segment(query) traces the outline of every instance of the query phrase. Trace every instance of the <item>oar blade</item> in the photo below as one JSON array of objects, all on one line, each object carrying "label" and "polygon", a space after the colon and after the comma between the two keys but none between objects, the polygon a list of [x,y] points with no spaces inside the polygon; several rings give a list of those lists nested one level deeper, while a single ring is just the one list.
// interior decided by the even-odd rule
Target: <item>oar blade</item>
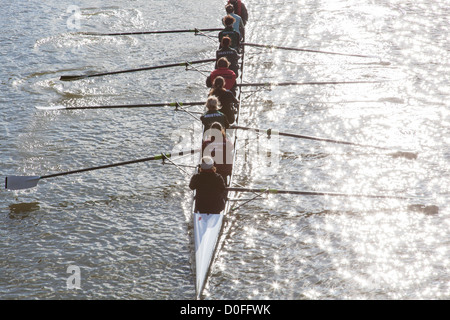
[{"label": "oar blade", "polygon": [[7,176],[5,180],[5,189],[14,190],[18,190],[27,189],[35,187],[38,183],[41,177],[39,176]]},{"label": "oar blade", "polygon": [[396,152],[388,154],[394,158],[405,158],[409,160],[413,160],[417,159],[418,155],[418,153],[417,152],[405,151],[398,151]]},{"label": "oar blade", "polygon": [[408,205],[408,210],[410,211],[424,213],[428,215],[435,215],[439,213],[439,207],[435,205],[428,205],[418,204]]},{"label": "oar blade", "polygon": [[59,110],[68,109],[64,106],[60,105],[55,105],[57,106],[35,106],[36,109],[50,111]]},{"label": "oar blade", "polygon": [[72,81],[84,79],[88,77],[89,76],[83,75],[72,75],[70,76],[62,76],[60,77],[60,81]]}]

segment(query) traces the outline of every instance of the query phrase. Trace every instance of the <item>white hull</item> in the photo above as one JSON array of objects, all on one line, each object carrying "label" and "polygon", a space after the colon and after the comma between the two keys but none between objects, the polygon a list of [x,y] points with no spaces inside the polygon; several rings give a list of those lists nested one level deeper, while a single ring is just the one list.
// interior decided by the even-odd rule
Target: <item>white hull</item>
[{"label": "white hull", "polygon": [[195,244],[196,276],[196,285],[198,298],[203,290],[209,270],[217,244],[220,232],[222,228],[224,214],[223,213],[217,214],[212,214],[194,213],[194,224]]}]

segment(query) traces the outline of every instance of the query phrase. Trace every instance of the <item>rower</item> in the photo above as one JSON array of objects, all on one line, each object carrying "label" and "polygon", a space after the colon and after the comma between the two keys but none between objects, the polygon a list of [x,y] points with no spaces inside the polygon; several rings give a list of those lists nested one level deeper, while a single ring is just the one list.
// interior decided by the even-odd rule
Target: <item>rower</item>
[{"label": "rower", "polygon": [[231,176],[233,165],[233,159],[234,145],[228,138],[224,128],[220,123],[216,122],[212,124],[210,129],[205,132],[204,136],[204,140],[202,144],[202,156],[211,156],[215,162],[216,172],[220,174],[223,178],[226,183],[228,176]]},{"label": "rower", "polygon": [[[235,18],[235,22],[233,25],[234,30],[240,34],[240,39],[242,40],[244,39],[245,31],[245,26],[244,26],[242,18],[234,12],[234,6],[230,4],[227,4],[225,7],[227,14]],[[224,21],[223,24],[225,25]]]},{"label": "rower", "polygon": [[230,63],[227,59],[226,57],[223,57],[218,60],[217,65],[217,69],[211,72],[211,73],[207,78],[206,83],[207,87],[212,87],[212,84],[217,76],[222,76],[225,80],[225,89],[234,91],[236,90],[235,85],[236,87],[236,76],[235,72],[229,69]]},{"label": "rower", "polygon": [[242,18],[244,26],[245,26],[248,20],[248,12],[246,7],[244,3],[240,0],[229,0],[228,3],[228,4],[232,4],[234,7],[234,12]]},{"label": "rower", "polygon": [[203,157],[199,169],[199,173],[197,173],[191,178],[189,186],[191,190],[196,190],[195,201],[195,212],[214,214],[218,214],[225,208],[226,189],[226,185],[221,175],[216,173],[216,169],[214,166],[214,160],[210,157]]},{"label": "rower", "polygon": [[207,100],[206,105],[207,110],[200,118],[204,126],[205,131],[209,129],[214,122],[219,122],[225,129],[229,128],[229,123],[226,115],[223,113],[219,111],[219,103],[218,98],[214,96],[210,96]]},{"label": "rower", "polygon": [[230,47],[231,43],[231,39],[227,36],[226,36],[222,38],[221,47],[220,49],[216,51],[216,69],[217,67],[217,62],[218,62],[220,58],[225,57],[230,63],[229,69],[231,69],[236,75],[237,78],[239,74],[239,66],[238,62],[240,58],[240,57],[236,50],[235,49]]},{"label": "rower", "polygon": [[[235,119],[235,110],[234,105],[237,105],[239,102],[231,91],[225,89],[225,81],[223,77],[217,76],[214,81],[212,89],[210,91],[209,96],[216,96],[221,106],[221,111],[227,118],[228,123],[230,124],[234,123]],[[225,127],[226,129],[229,127]]]},{"label": "rower", "polygon": [[[221,43],[223,37],[227,36],[231,39],[231,43],[230,46],[239,52],[240,46],[240,34],[234,30],[233,25],[235,22],[235,18],[229,15],[228,15],[222,19],[225,26],[223,30],[219,32],[219,42]],[[220,45],[219,48],[220,50]]]}]

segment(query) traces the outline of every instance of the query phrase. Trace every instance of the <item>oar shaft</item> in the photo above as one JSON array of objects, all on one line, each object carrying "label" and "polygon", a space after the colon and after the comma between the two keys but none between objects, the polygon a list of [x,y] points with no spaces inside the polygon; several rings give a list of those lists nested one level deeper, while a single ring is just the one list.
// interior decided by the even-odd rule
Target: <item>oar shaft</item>
[{"label": "oar shaft", "polygon": [[189,62],[176,63],[163,65],[154,66],[138,68],[134,69],[118,71],[109,72],[90,75],[88,77],[100,76],[117,74],[124,73],[134,72],[151,70],[158,69],[175,67],[180,66],[186,66],[190,64],[195,64],[209,62],[213,62],[216,60],[214,59],[207,59],[205,60],[200,60]]},{"label": "oar shaft", "polygon": [[200,149],[190,149],[192,150],[178,152],[178,153],[164,153],[150,157],[139,159],[127,161],[111,164],[82,169],[75,170],[42,176],[41,175],[40,179],[50,178],[55,177],[73,174],[102,169],[121,166],[155,160],[160,160],[176,156],[180,156],[188,154],[193,154],[200,151]]},{"label": "oar shaft", "polygon": [[193,29],[171,30],[152,31],[132,32],[110,33],[98,33],[86,32],[82,33],[83,35],[98,36],[116,36],[137,35],[158,34],[182,33],[196,33],[201,32],[220,31],[224,29],[222,28],[209,28],[205,29]]},{"label": "oar shaft", "polygon": [[350,56],[354,57],[371,58],[378,58],[376,57],[367,55],[355,54],[351,54],[335,52],[318,50],[309,49],[297,48],[279,46],[269,45],[260,44],[248,43],[242,43],[242,45],[272,49],[277,49],[295,51],[306,52],[319,53],[335,55]]},{"label": "oar shaft", "polygon": [[234,125],[229,128],[232,129],[236,129],[249,130],[257,132],[264,132],[269,136],[273,134],[278,134],[276,135],[298,138],[318,141],[327,142],[346,145],[350,145],[354,146],[372,148],[381,150],[392,151],[389,155],[395,158],[399,158],[400,157],[405,158],[411,160],[417,159],[419,153],[411,151],[404,151],[394,150],[390,148],[379,146],[364,144],[355,143],[346,141],[311,136],[274,131],[271,129],[263,129],[244,127]]},{"label": "oar shaft", "polygon": [[328,196],[351,197],[374,198],[401,199],[410,199],[412,198],[402,196],[380,195],[353,194],[339,193],[334,192],[312,191],[287,190],[282,190],[262,188],[258,189],[259,188],[236,188],[227,188],[227,191],[242,192],[262,193],[277,194],[292,194],[297,195]]},{"label": "oar shaft", "polygon": [[93,106],[87,106],[71,107],[67,107],[63,109],[69,110],[73,110],[94,109],[106,109],[127,108],[142,108],[163,107],[175,107],[179,105],[184,106],[188,106],[203,105],[206,103],[204,102],[192,102],[180,103],[175,102],[171,103],[163,103],[145,104],[123,105],[115,105]]},{"label": "oar shaft", "polygon": [[86,75],[61,76],[60,79],[62,81],[68,81],[79,80],[92,77],[98,77],[102,76],[119,74],[143,71],[166,68],[182,66],[187,66],[190,64],[195,64],[211,62],[215,62],[217,59],[206,59],[204,60],[199,60],[188,62],[177,63],[162,65],[146,67],[117,71],[108,72]]},{"label": "oar shaft", "polygon": [[271,129],[263,129],[253,128],[238,126],[233,126],[230,128],[245,130],[251,130],[251,131],[267,133],[269,135],[273,134],[277,134],[281,136],[293,137],[296,138],[306,139],[318,141],[334,143],[339,144],[352,145],[356,146],[369,147],[388,150],[390,149],[378,146],[367,145],[349,142],[347,141],[336,140],[327,138],[323,138],[305,135],[296,134],[274,131]]},{"label": "oar shaft", "polygon": [[271,82],[253,83],[247,83],[237,84],[237,86],[242,87],[266,86],[284,86],[305,85],[323,85],[344,84],[352,84],[379,83],[383,81],[324,81],[322,82],[314,81],[312,82],[282,82],[276,83],[278,82],[269,83]]}]

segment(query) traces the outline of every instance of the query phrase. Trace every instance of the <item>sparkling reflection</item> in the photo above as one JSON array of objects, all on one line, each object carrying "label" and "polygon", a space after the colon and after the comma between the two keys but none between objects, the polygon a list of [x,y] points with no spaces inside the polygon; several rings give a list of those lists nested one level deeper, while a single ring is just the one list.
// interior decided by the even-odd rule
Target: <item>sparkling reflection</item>
[{"label": "sparkling reflection", "polygon": [[[382,80],[378,83],[355,85],[275,87],[254,93],[246,119],[255,126],[277,128],[282,131],[326,137],[402,150],[418,150],[419,157],[415,160],[392,157],[390,152],[372,148],[358,148],[284,139],[280,141],[280,171],[275,175],[264,169],[264,161],[255,162],[247,173],[252,175],[251,184],[258,186],[272,186],[282,189],[300,189],[387,195],[408,195],[416,199],[413,203],[429,204],[435,201],[444,206],[444,215],[430,216],[421,212],[408,210],[404,200],[325,197],[319,198],[272,196],[248,210],[260,212],[250,223],[256,230],[248,228],[242,235],[249,248],[265,250],[265,268],[253,264],[251,268],[255,278],[271,275],[253,291],[252,298],[265,297],[268,292],[290,298],[320,299],[329,297],[349,299],[358,298],[437,298],[449,296],[448,273],[448,227],[448,206],[445,199],[449,188],[447,169],[449,158],[446,143],[450,135],[445,125],[449,120],[446,100],[449,82],[444,76],[448,70],[448,28],[442,3],[417,7],[395,1],[372,2],[346,1],[326,1],[320,4],[310,2],[305,6],[298,7],[291,3],[279,8],[276,15],[261,14],[256,30],[269,30],[274,19],[278,25],[288,21],[299,26],[277,33],[263,32],[257,37],[258,42],[295,47],[307,47],[373,55],[372,59],[303,54],[288,52],[251,50],[253,62],[247,69],[254,81]],[[277,255],[271,255],[271,248],[276,248]],[[438,38],[430,42],[430,34]],[[447,178],[436,176],[437,171]],[[253,276],[244,272],[244,278]],[[263,106],[260,101],[270,102]]]},{"label": "sparkling reflection", "polygon": [[[415,161],[389,156],[390,151],[328,144],[289,138],[279,139],[279,169],[271,168],[268,155],[258,156],[258,147],[266,147],[256,134],[240,141],[236,179],[241,185],[287,189],[412,196],[413,200],[366,199],[353,197],[309,197],[270,194],[239,209],[227,221],[227,229],[205,293],[207,299],[442,299],[450,298],[449,206],[450,116],[449,99],[450,85],[448,0],[411,2],[396,0],[294,1],[251,1],[252,11],[248,34],[249,42],[369,55],[365,58],[250,48],[246,51],[245,82],[373,81],[377,83],[246,88],[241,117],[244,125],[400,149],[416,149],[420,155]],[[74,106],[200,100],[205,98],[204,78],[197,73],[169,70],[147,73],[134,73],[70,83],[58,82],[59,73],[108,71],[210,57],[215,48],[207,37],[90,37],[60,30],[65,4],[51,1],[53,10],[46,12],[31,2],[24,12],[20,6],[7,6],[18,23],[6,26],[1,40],[8,44],[0,49],[5,55],[2,104],[5,141],[1,151],[5,171],[42,174],[142,157],[172,148],[173,127],[194,131],[191,117],[182,114],[172,115],[172,110],[36,111],[34,105],[57,105]],[[75,260],[93,272],[78,298],[190,299],[195,295],[193,286],[190,197],[187,180],[173,167],[150,164],[45,182],[38,190],[21,193],[1,193],[6,218],[0,231],[5,240],[1,248],[9,267],[3,280],[17,279],[4,285],[5,298],[72,298],[60,284],[61,267]],[[204,6],[209,14],[188,16],[190,2],[177,1],[169,14],[167,2],[134,1],[133,8],[119,0],[116,7],[83,8],[85,31],[109,31],[169,29],[208,26],[213,16],[223,15],[223,6]],[[429,200],[440,207],[438,215],[409,210],[407,205],[427,205]],[[39,262],[48,273],[41,277],[22,260]],[[40,207],[18,212],[12,203],[27,204],[39,203]]]}]

